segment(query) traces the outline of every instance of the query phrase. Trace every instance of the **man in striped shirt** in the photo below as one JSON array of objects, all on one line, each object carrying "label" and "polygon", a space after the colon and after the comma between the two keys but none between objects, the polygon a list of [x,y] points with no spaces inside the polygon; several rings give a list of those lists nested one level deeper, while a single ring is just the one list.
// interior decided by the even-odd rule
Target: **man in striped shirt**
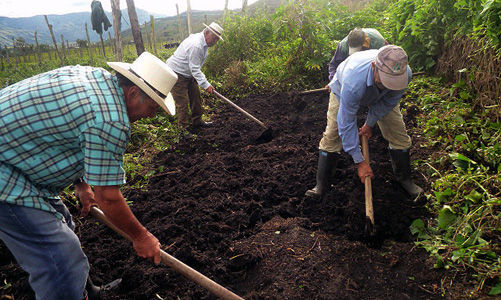
[{"label": "man in striped shirt", "polygon": [[57,300],[85,299],[89,265],[87,259],[73,230],[75,226],[68,210],[57,194],[75,181],[75,193],[82,205],[82,216],[87,215],[92,205],[98,205],[110,221],[133,239],[134,248],[139,256],[153,260],[157,265],[160,261],[160,245],[158,239],[142,226],[132,213],[118,187],[125,183],[122,157],[130,136],[130,123],[142,118],[154,116],[160,106],[168,111],[169,103],[166,96],[178,77],[161,60],[145,52],[132,64],[113,62],[107,63],[118,72],[115,77],[104,69],[84,66],[67,66],[29,78],[0,90],[0,237],[25,271],[29,272],[29,281],[38,299]]}]

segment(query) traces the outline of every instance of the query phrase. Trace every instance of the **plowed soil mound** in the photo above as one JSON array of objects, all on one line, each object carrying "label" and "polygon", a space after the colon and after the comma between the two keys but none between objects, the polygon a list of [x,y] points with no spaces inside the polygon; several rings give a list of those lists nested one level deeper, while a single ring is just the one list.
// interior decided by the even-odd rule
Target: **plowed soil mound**
[{"label": "plowed soil mound", "polygon": [[[325,127],[328,95],[321,94],[299,97],[287,93],[267,96],[254,96],[235,102],[274,129],[275,137],[270,143],[254,144],[254,139],[264,130],[227,104],[209,105],[217,108],[210,112],[214,127],[199,130],[195,139],[183,139],[172,148],[160,153],[149,168],[159,170],[142,190],[130,190],[125,195],[138,219],[163,243],[165,251],[222,285],[247,299],[433,299],[454,298],[467,288],[467,277],[456,276],[454,289],[441,279],[452,277],[447,271],[433,269],[433,262],[423,250],[415,248],[409,230],[412,220],[426,217],[426,209],[405,205],[406,195],[393,178],[385,140],[376,129],[370,143],[371,165],[376,176],[372,183],[377,236],[369,245],[364,237],[365,215],[364,188],[356,175],[356,169],[349,155],[343,154],[331,182],[331,188],[323,201],[304,198],[305,191],[314,186],[318,155],[318,143]],[[167,267],[154,265],[136,256],[127,241],[89,217],[79,221],[77,231],[91,265],[91,276],[98,285],[120,277],[124,278],[119,290],[107,294],[105,299],[216,299],[210,293]],[[13,286],[0,292],[18,299],[33,299],[25,273],[16,265],[5,246],[0,247],[0,276]],[[417,173],[414,179],[427,190],[427,183]],[[407,124],[412,124],[411,115],[405,115]],[[414,144],[413,155],[418,155],[419,147]],[[134,183],[139,178],[129,178],[129,183]]]}]

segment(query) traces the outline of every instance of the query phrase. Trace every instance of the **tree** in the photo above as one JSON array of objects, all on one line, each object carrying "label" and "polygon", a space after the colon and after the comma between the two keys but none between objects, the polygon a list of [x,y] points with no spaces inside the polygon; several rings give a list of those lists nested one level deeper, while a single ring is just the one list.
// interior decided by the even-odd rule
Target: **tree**
[{"label": "tree", "polygon": [[77,39],[76,42],[79,48],[87,48],[87,41],[81,39]]}]

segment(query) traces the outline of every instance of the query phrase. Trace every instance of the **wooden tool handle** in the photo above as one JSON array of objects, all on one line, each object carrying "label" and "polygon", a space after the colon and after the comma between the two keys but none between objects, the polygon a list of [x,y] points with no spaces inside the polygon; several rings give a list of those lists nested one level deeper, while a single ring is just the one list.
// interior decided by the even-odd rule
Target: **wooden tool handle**
[{"label": "wooden tool handle", "polygon": [[374,224],[374,219],[373,206],[372,201],[373,203],[372,195],[371,178],[366,176],[365,181],[365,202],[366,216],[370,219],[372,224]]},{"label": "wooden tool handle", "polygon": [[[365,200],[366,216],[370,218],[370,219],[373,225],[374,223],[373,202],[372,194],[371,179],[370,177],[366,177],[365,180]],[[362,152],[365,160],[370,166],[369,147],[368,142],[368,138],[362,134],[361,138],[362,144]]]},{"label": "wooden tool handle", "polygon": [[266,129],[268,129],[268,128],[263,122],[259,120],[243,109],[238,106],[228,99],[216,91],[214,91],[214,94],[231,105],[238,110],[251,119],[257,123],[261,126]]},{"label": "wooden tool handle", "polygon": [[368,138],[366,136],[362,135],[361,137],[362,145],[362,153],[364,158],[368,165],[369,164],[370,166],[369,148],[368,142]]},{"label": "wooden tool handle", "polygon": [[304,95],[313,93],[322,92],[326,92],[330,89],[324,87],[324,88],[315,89],[311,90],[307,90],[305,91],[299,92],[300,95]]},{"label": "wooden tool handle", "polygon": [[[242,300],[244,299],[228,290],[192,268],[160,249],[161,255],[161,261],[165,264],[189,279],[205,288],[221,299],[236,300]],[[132,239],[124,232],[111,223],[100,209],[94,206],[90,209],[90,214],[95,218],[99,220],[123,237],[132,242]]]}]

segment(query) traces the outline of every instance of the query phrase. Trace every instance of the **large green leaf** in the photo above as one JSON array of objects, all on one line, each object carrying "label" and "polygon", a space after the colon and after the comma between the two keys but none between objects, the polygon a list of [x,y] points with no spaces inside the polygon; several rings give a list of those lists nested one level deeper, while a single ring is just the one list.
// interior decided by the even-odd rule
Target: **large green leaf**
[{"label": "large green leaf", "polygon": [[444,205],[444,206],[440,211],[438,217],[438,227],[445,230],[446,229],[453,223],[456,221],[456,215],[450,206],[446,205]]},{"label": "large green leaf", "polygon": [[501,282],[499,282],[489,291],[489,295],[493,295],[493,296],[501,294]]}]

